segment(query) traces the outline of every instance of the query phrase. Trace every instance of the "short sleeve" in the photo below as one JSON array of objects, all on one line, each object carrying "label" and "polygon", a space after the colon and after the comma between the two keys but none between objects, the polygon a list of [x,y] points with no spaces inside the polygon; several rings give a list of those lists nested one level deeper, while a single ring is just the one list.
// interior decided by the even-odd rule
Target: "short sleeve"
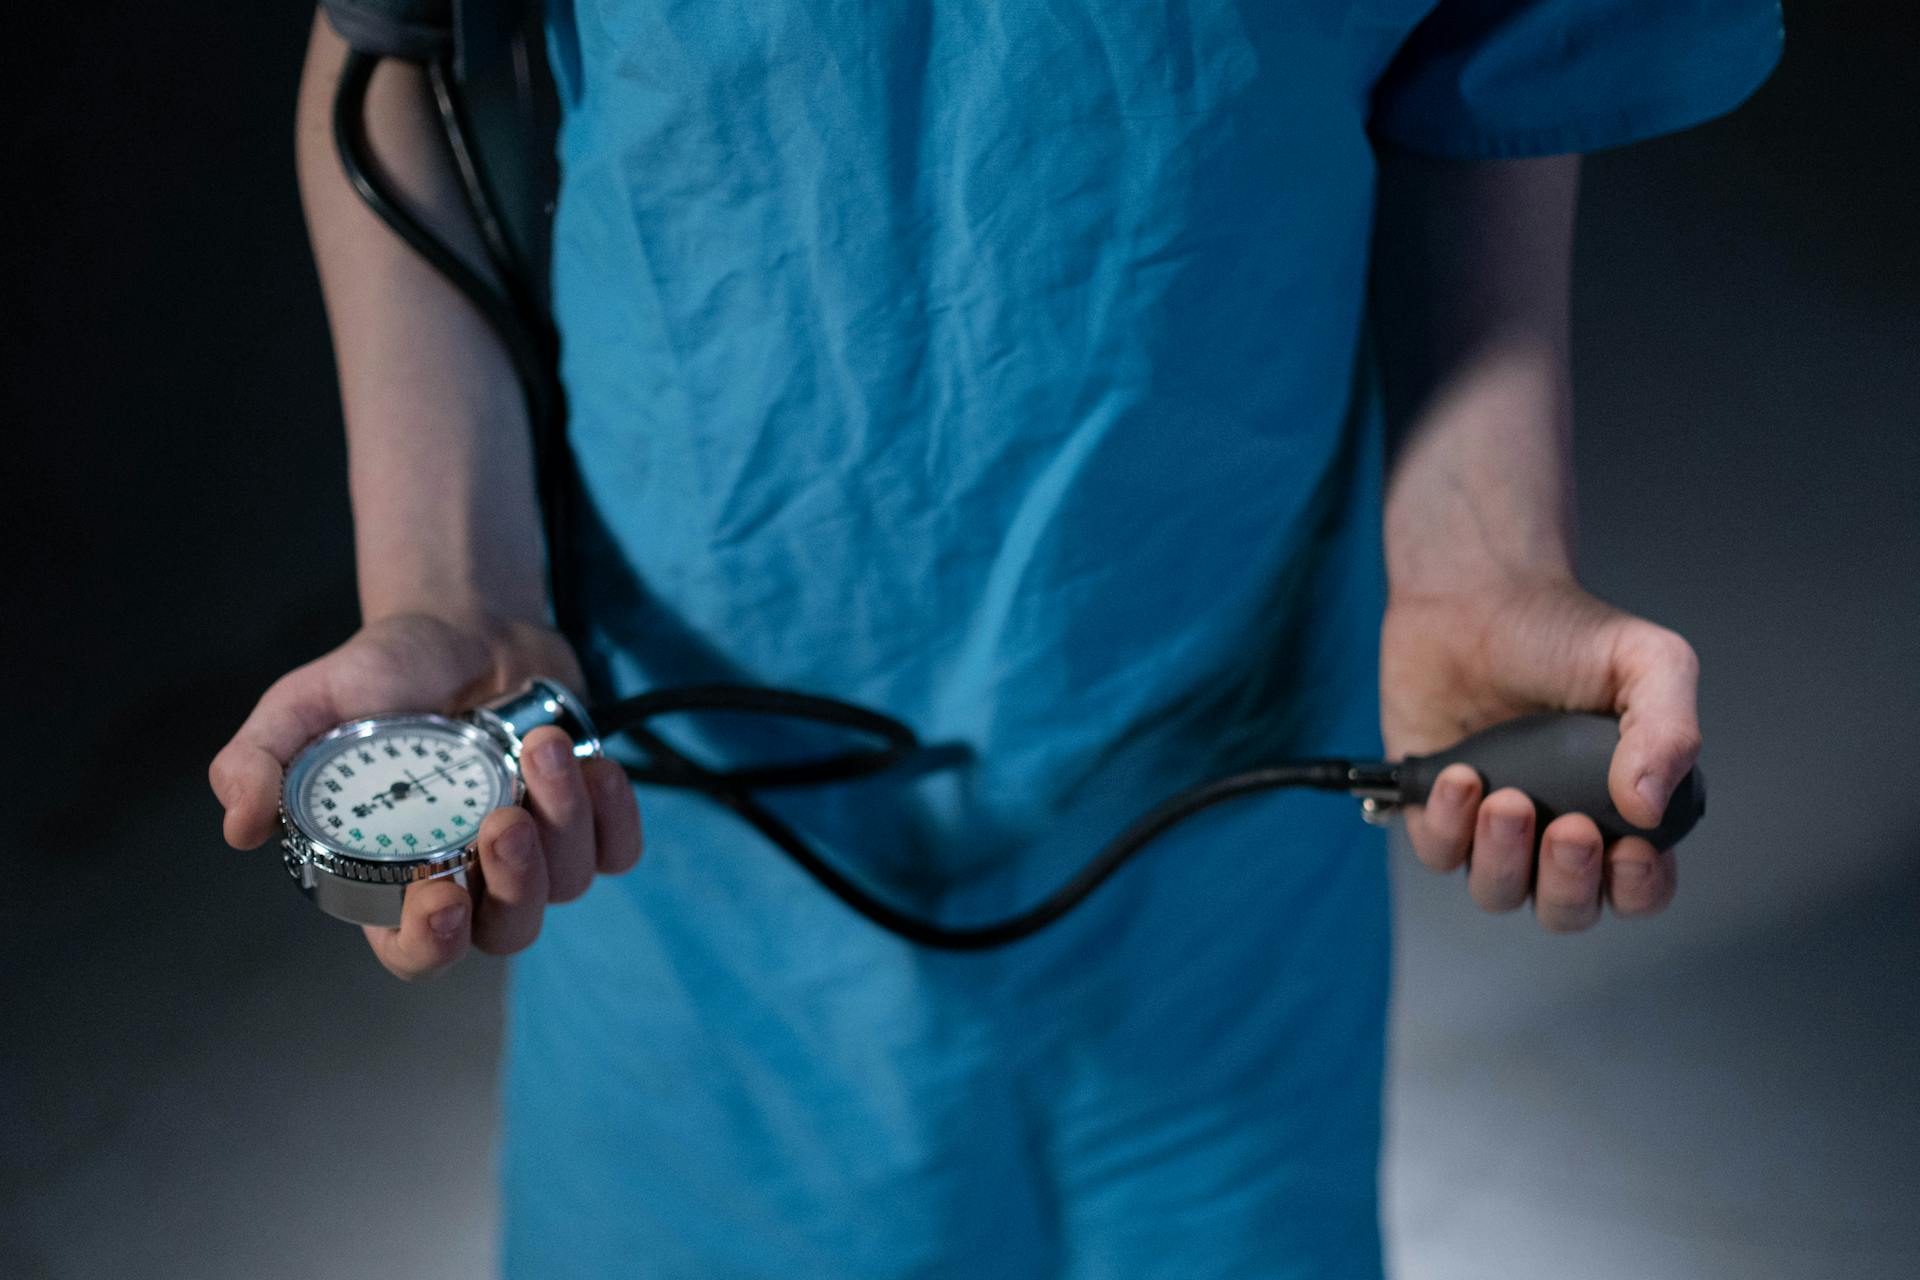
[{"label": "short sleeve", "polygon": [[1461,159],[1505,158],[1600,150],[1692,126],[1731,110],[1756,90],[1778,62],[1783,36],[1778,0],[1441,0],[1394,55],[1375,87],[1370,125],[1374,135],[1413,150]]}]

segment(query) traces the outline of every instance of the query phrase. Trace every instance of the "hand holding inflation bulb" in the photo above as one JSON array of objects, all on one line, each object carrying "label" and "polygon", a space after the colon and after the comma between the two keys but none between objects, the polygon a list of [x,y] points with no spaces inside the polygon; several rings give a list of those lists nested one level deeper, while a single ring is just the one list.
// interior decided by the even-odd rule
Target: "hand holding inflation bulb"
[{"label": "hand holding inflation bulb", "polygon": [[1466,763],[1480,775],[1487,795],[1507,786],[1519,789],[1532,800],[1539,815],[1535,831],[1542,831],[1554,818],[1567,813],[1584,813],[1593,819],[1607,843],[1637,834],[1660,849],[1670,848],[1689,833],[1705,812],[1705,783],[1698,769],[1691,770],[1675,789],[1658,826],[1649,830],[1628,823],[1612,802],[1608,788],[1609,765],[1619,742],[1619,722],[1611,716],[1580,713],[1549,713],[1519,718],[1493,726],[1433,755],[1408,757],[1398,765],[1399,803],[1423,804],[1440,772],[1454,763]]}]

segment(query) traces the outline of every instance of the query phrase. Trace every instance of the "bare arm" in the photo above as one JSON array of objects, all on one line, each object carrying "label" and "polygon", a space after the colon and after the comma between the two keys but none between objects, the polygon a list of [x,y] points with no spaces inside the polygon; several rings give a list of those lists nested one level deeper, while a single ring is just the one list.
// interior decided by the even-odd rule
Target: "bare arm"
[{"label": "bare arm", "polygon": [[[1383,366],[1391,448],[1384,521],[1390,600],[1382,634],[1382,726],[1391,754],[1430,750],[1492,722],[1540,709],[1606,710],[1622,716],[1622,737],[1608,780],[1613,804],[1628,820],[1651,828],[1698,752],[1697,659],[1680,636],[1594,599],[1575,581],[1568,344],[1570,264],[1578,169],[1577,157],[1485,162],[1444,161],[1391,151],[1383,153],[1375,263],[1375,322]],[[1597,828],[1585,815],[1565,815],[1546,827],[1536,861],[1533,807],[1517,790],[1482,797],[1477,776],[1462,766],[1443,775],[1426,809],[1409,814],[1409,832],[1422,861],[1442,872],[1467,864],[1470,894],[1487,910],[1510,910],[1532,897],[1542,924],[1557,930],[1585,928],[1609,901],[1621,915],[1656,911],[1671,898],[1675,882],[1672,854],[1632,837],[1603,850]]]},{"label": "bare arm", "polygon": [[[481,612],[533,623],[546,619],[542,550],[525,409],[504,350],[476,311],[366,209],[343,175],[332,138],[331,111],[346,47],[325,20],[317,17],[301,84],[295,133],[299,182],[332,335],[347,426],[361,602],[367,620],[423,609],[459,615]],[[376,72],[367,104],[369,140],[379,162],[417,214],[484,272],[476,235],[459,197],[454,169],[429,124],[432,100],[423,71],[389,61]]]},{"label": "bare arm", "polygon": [[1569,574],[1572,568],[1572,493],[1567,345],[1572,239],[1579,157],[1463,164],[1392,152],[1383,160],[1376,255],[1376,332],[1381,347],[1392,459],[1385,521],[1391,580],[1397,589],[1422,590],[1478,583],[1488,575]]}]

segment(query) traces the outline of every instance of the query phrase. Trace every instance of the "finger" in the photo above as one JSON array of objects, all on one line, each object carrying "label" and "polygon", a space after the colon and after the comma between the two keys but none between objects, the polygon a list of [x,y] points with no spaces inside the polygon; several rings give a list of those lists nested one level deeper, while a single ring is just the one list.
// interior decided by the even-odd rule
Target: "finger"
[{"label": "finger", "polygon": [[1589,927],[1599,919],[1603,873],[1602,837],[1593,820],[1582,814],[1566,814],[1552,821],[1543,832],[1535,880],[1535,912],[1542,926],[1553,932],[1575,932]]},{"label": "finger", "polygon": [[1657,851],[1651,843],[1639,837],[1627,837],[1615,843],[1606,853],[1606,894],[1617,915],[1628,917],[1651,915],[1663,910],[1671,901],[1677,888],[1677,867],[1672,851]]},{"label": "finger", "polygon": [[527,784],[527,804],[538,823],[540,842],[547,858],[548,900],[557,903],[575,900],[588,889],[595,873],[593,808],[569,737],[555,726],[545,726],[528,735],[521,756]]},{"label": "finger", "polygon": [[222,837],[235,849],[253,849],[272,837],[275,831],[283,765],[266,752],[235,740],[218,752],[209,769],[209,784],[224,810]]},{"label": "finger", "polygon": [[602,757],[581,761],[581,767],[591,799],[594,824],[594,840],[598,870],[606,874],[619,874],[631,869],[639,861],[643,841],[637,801],[624,769],[616,762]]},{"label": "finger", "polygon": [[225,811],[223,835],[234,848],[254,848],[272,836],[276,830],[282,769],[303,745],[339,721],[322,677],[311,664],[286,675],[268,689],[232,739],[215,757],[209,768],[209,783]]},{"label": "finger", "polygon": [[539,934],[549,890],[546,860],[540,845],[536,820],[522,807],[507,807],[495,810],[483,820],[479,832],[481,890],[476,897],[473,942],[480,950],[493,954],[509,954],[528,947]]},{"label": "finger", "polygon": [[397,928],[367,927],[363,930],[377,958],[393,975],[411,982],[438,974],[463,956],[468,946],[471,902],[467,891],[448,878],[414,883],[406,889],[401,923]]},{"label": "finger", "polygon": [[1627,629],[1615,643],[1614,663],[1620,684],[1621,739],[1610,766],[1609,791],[1617,810],[1631,823],[1648,829],[1657,825],[1675,788],[1696,762],[1702,741],[1697,716],[1698,658],[1684,639],[1665,629],[1642,623]]},{"label": "finger", "polygon": [[1477,771],[1467,764],[1453,764],[1436,777],[1425,804],[1408,810],[1408,832],[1417,857],[1423,865],[1436,872],[1451,873],[1465,862],[1472,842],[1476,812],[1482,796],[1482,783]]},{"label": "finger", "polygon": [[1470,857],[1468,878],[1470,896],[1484,910],[1497,913],[1512,910],[1525,902],[1532,886],[1534,810],[1531,801],[1516,788],[1504,788],[1491,794],[1479,807]]}]

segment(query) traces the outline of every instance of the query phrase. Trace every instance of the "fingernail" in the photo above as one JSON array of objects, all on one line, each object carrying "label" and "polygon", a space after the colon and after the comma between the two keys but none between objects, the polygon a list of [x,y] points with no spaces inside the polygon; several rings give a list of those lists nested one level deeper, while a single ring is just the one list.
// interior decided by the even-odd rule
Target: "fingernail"
[{"label": "fingernail", "polygon": [[534,857],[532,825],[523,820],[514,823],[501,836],[495,846],[496,854],[503,863],[514,870],[524,870],[531,866]]},{"label": "fingernail", "polygon": [[1652,865],[1644,860],[1634,859],[1616,859],[1612,865],[1611,872],[1615,880],[1636,883],[1644,882],[1652,872]]},{"label": "fingernail", "polygon": [[1459,809],[1463,806],[1468,786],[1458,778],[1451,778],[1442,781],[1437,785],[1433,799],[1438,801],[1440,807],[1450,811]]},{"label": "fingernail", "polygon": [[1669,797],[1668,790],[1663,780],[1654,773],[1643,774],[1636,784],[1636,793],[1657,813],[1663,813]]},{"label": "fingernail", "polygon": [[449,940],[458,935],[464,928],[467,916],[467,909],[465,905],[452,905],[431,913],[428,922],[430,930],[439,938]]},{"label": "fingernail", "polygon": [[1556,839],[1550,843],[1549,855],[1560,869],[1572,873],[1583,873],[1590,869],[1599,851],[1596,847],[1584,842]]},{"label": "fingernail", "polygon": [[1526,827],[1526,821],[1523,815],[1513,814],[1497,813],[1489,817],[1490,833],[1499,839],[1516,843],[1524,839]]},{"label": "fingernail", "polygon": [[567,744],[556,738],[547,738],[538,745],[533,754],[534,763],[540,773],[550,776],[558,776],[572,758],[571,752]]}]

